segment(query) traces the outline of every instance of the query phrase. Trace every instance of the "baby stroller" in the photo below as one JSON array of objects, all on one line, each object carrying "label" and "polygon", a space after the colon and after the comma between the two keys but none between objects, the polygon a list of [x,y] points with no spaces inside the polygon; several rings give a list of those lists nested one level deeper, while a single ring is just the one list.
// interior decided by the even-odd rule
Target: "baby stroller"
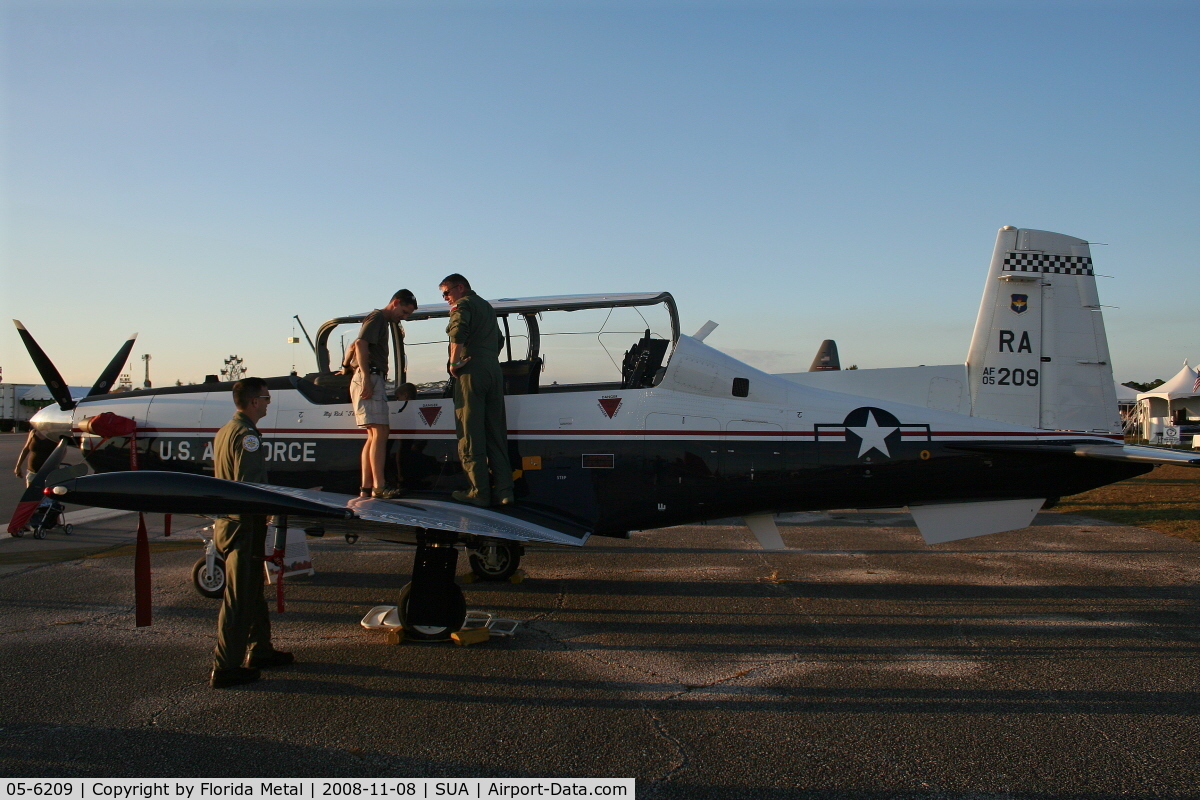
[{"label": "baby stroller", "polygon": [[11,535],[18,538],[22,537],[26,531],[32,531],[35,539],[44,539],[47,532],[57,526],[61,526],[64,534],[70,535],[74,529],[70,523],[63,523],[64,506],[56,500],[50,497],[45,497],[34,512],[28,523],[21,531],[15,532]]}]

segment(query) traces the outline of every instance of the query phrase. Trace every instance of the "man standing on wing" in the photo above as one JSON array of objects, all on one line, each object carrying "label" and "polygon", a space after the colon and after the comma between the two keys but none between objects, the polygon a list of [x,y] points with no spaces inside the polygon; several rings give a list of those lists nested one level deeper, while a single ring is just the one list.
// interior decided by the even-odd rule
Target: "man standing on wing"
[{"label": "man standing on wing", "polygon": [[472,486],[469,491],[453,491],[454,500],[484,507],[491,505],[511,505],[514,501],[512,471],[509,463],[503,377],[499,364],[499,355],[503,342],[494,310],[485,300],[472,291],[466,278],[456,272],[441,281],[440,290],[451,307],[447,333],[449,340],[449,373],[455,378],[454,401],[458,449],[461,465]]}]

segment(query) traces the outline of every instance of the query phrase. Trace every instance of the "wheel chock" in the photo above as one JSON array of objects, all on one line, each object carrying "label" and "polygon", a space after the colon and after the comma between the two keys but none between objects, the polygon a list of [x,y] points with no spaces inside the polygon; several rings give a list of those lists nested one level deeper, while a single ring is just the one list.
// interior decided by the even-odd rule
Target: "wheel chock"
[{"label": "wheel chock", "polygon": [[404,633],[402,628],[389,630],[386,635],[386,643],[390,645],[398,645],[404,643]]},{"label": "wheel chock", "polygon": [[518,620],[499,618],[488,612],[473,610],[468,610],[461,630],[464,632],[480,630],[487,630],[490,638],[503,638],[513,636],[520,623]]},{"label": "wheel chock", "polygon": [[526,577],[526,572],[522,569],[518,568],[508,579],[509,582],[513,584],[520,584]]},{"label": "wheel chock", "polygon": [[486,627],[481,627],[452,632],[451,639],[457,644],[463,646],[487,641],[490,637],[490,630]]},{"label": "wheel chock", "polygon": [[359,623],[362,627],[369,630],[398,630],[402,629],[397,606],[387,605],[382,605],[371,608]]},{"label": "wheel chock", "polygon": [[467,573],[457,577],[459,583],[467,584],[476,582],[478,580],[477,576],[473,573]]}]

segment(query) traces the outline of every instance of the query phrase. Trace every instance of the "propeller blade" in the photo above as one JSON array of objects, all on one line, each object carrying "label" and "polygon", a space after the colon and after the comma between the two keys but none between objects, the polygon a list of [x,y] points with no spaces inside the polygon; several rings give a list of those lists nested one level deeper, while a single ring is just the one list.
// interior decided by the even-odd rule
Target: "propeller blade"
[{"label": "propeller blade", "polygon": [[69,389],[55,366],[19,320],[13,320],[20,335],[39,373],[45,382],[52,396],[62,410],[72,410],[75,406],[75,402],[71,398]]},{"label": "propeller blade", "polygon": [[29,485],[21,497],[9,523],[7,530],[10,534],[20,531],[33,515],[43,498],[47,478],[60,464],[68,447],[66,439],[62,439],[48,458],[31,480]]},{"label": "propeller blade", "polygon": [[86,395],[90,396],[108,393],[117,379],[131,352],[138,334],[133,332],[98,378]]}]

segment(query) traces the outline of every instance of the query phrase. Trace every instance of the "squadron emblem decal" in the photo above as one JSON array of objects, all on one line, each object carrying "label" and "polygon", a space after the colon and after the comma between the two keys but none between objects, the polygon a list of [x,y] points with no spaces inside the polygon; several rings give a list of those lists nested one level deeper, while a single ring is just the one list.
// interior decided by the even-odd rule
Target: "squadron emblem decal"
[{"label": "squadron emblem decal", "polygon": [[617,395],[612,397],[605,397],[598,400],[599,405],[608,418],[613,418],[617,412],[622,402],[622,398]]},{"label": "squadron emblem decal", "polygon": [[245,452],[255,452],[259,450],[260,446],[260,440],[256,435],[248,434],[242,439],[242,445]]},{"label": "squadron emblem decal", "polygon": [[1024,294],[1011,294],[1011,300],[1010,307],[1013,312],[1017,314],[1024,314],[1028,309],[1028,295]]},{"label": "squadron emblem decal", "polygon": [[418,410],[427,427],[432,427],[440,417],[442,410],[442,406],[438,404],[421,406]]}]

